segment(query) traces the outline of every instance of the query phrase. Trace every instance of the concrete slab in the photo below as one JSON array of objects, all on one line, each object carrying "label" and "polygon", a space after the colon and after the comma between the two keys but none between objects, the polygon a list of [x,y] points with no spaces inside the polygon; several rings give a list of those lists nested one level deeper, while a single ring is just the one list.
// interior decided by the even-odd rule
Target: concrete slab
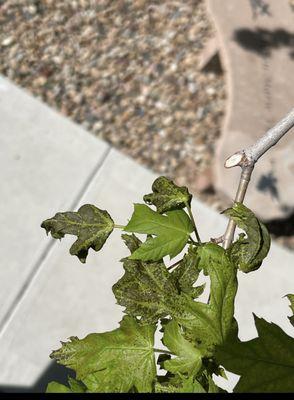
[{"label": "concrete slab", "polygon": [[[289,85],[292,80],[294,69],[294,59],[293,36],[294,16],[288,0],[267,0],[269,13],[257,16],[253,15],[249,0],[207,0],[208,10],[214,22],[216,27],[222,63],[227,73],[228,91],[228,107],[221,138],[218,145],[215,167],[216,188],[225,193],[228,197],[233,198],[237,179],[240,173],[238,169],[224,170],[223,165],[225,159],[230,155],[239,150],[252,144],[263,134],[291,110],[294,103],[294,91],[289,89]],[[259,162],[253,174],[251,188],[246,197],[247,205],[265,220],[288,217],[294,210],[294,185],[290,184],[294,179],[294,136],[292,131]]]},{"label": "concrete slab", "polygon": [[[68,238],[56,243],[47,255],[34,279],[29,286],[25,295],[12,314],[0,337],[0,357],[4,366],[0,371],[0,384],[21,385],[26,386],[33,385],[50,363],[48,356],[52,349],[59,347],[59,341],[73,335],[84,337],[87,333],[114,329],[122,314],[121,308],[115,304],[115,299],[111,291],[111,286],[123,273],[121,265],[118,260],[126,254],[126,250],[119,237],[120,231],[115,231],[101,252],[97,253],[90,251],[87,264],[83,266],[75,257],[69,256],[68,249],[74,238]],[[294,254],[286,251],[274,244],[269,257],[260,270],[250,275],[239,274],[240,287],[236,304],[236,316],[241,324],[240,333],[242,339],[249,339],[255,335],[255,331],[251,311],[277,323],[290,333],[287,317],[289,313],[287,301],[281,297],[292,291]],[[143,194],[148,193],[155,175],[116,151],[112,150],[97,173],[76,208],[85,203],[91,202],[104,209],[108,210],[117,224],[125,224],[133,212],[132,202],[141,202]],[[204,240],[220,235],[224,231],[226,219],[195,199],[192,205],[199,227],[200,234]],[[219,384],[230,390],[237,378],[231,374],[229,382]]]},{"label": "concrete slab", "polygon": [[0,299],[0,326],[4,323],[19,296],[38,268],[42,259],[49,250],[51,245],[40,228],[40,222],[57,209],[61,210],[74,207],[93,176],[99,168],[109,149],[108,145],[98,140],[76,125],[7,80],[0,77],[0,174],[1,184],[0,220],[1,232],[1,257],[0,280],[1,284]]}]

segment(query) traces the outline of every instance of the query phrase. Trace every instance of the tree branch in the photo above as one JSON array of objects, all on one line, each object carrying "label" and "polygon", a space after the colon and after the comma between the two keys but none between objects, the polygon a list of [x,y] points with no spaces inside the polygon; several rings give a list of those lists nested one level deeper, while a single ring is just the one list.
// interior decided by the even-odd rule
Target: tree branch
[{"label": "tree branch", "polygon": [[[228,168],[239,166],[242,168],[239,184],[234,202],[243,202],[250,179],[255,165],[259,158],[278,142],[294,125],[294,107],[290,112],[273,127],[269,130],[254,144],[248,148],[234,154],[227,159],[225,163],[225,167]],[[230,246],[233,240],[236,225],[232,219],[230,219],[223,240],[223,246],[226,250]]]}]

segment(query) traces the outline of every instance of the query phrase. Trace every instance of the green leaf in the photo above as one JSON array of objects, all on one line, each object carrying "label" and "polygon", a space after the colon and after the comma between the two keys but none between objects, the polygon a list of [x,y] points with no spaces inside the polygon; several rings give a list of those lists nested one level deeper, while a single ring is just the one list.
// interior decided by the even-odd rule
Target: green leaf
[{"label": "green leaf", "polygon": [[200,272],[199,263],[200,259],[197,248],[195,248],[190,244],[188,251],[179,265],[173,270],[171,274],[178,287],[179,292],[183,292],[190,295],[193,299],[200,296],[204,292],[205,284],[197,287],[193,287],[193,285],[197,280]]},{"label": "green leaf", "polygon": [[268,322],[255,316],[255,322],[259,337],[246,342],[242,342],[231,336],[222,346],[218,347],[216,353],[217,361],[230,371],[241,376],[241,377],[234,390],[236,392],[265,392],[269,393],[274,392],[294,392],[294,339],[286,334],[279,326]]},{"label": "green leaf", "polygon": [[[133,260],[129,258],[122,259],[125,273],[121,279],[117,283],[113,285],[113,292],[119,305],[126,307],[126,313],[132,316],[142,317],[141,322],[147,323],[156,322],[159,318],[167,315],[170,313],[174,314],[179,300],[178,291],[176,284],[173,278],[162,261],[154,262],[145,262],[138,260]],[[131,251],[135,251],[140,246],[141,242],[135,235],[129,235],[125,234],[121,236]]]},{"label": "green leaf", "polygon": [[177,318],[178,322],[190,331],[189,336],[199,342],[200,348],[204,348],[209,354],[213,350],[213,346],[224,341],[228,334],[235,328],[234,311],[234,303],[237,287],[236,269],[229,259],[225,250],[219,246],[213,243],[208,243],[198,247],[198,254],[200,258],[199,264],[199,268],[203,269],[205,274],[209,274],[211,283],[210,288],[210,299],[208,304],[195,301],[189,301],[186,306],[186,315]]},{"label": "green leaf", "polygon": [[206,392],[202,385],[195,379],[191,376],[187,378],[182,375],[178,374],[178,376],[167,379],[162,382],[158,381],[155,385],[155,392],[158,393],[206,393]]},{"label": "green leaf", "polygon": [[70,248],[70,254],[78,257],[82,263],[85,263],[88,254],[88,250],[91,248],[98,252],[101,249],[114,227],[114,223],[107,211],[99,209],[93,205],[88,204],[81,206],[77,212],[70,212],[58,213],[52,218],[45,220],[40,226],[45,229],[47,233],[51,232],[52,238],[59,239],[63,238],[65,234],[76,235],[78,238]]},{"label": "green leaf", "polygon": [[166,216],[160,214],[152,210],[148,206],[141,204],[134,204],[134,212],[130,221],[124,229],[125,231],[145,234],[156,235],[155,238],[149,238],[129,257],[132,259],[140,259],[146,261],[150,260],[155,261],[162,259],[164,256],[168,255],[172,258],[182,251],[188,240],[190,234],[193,230],[193,226],[188,216],[183,210],[169,211]]},{"label": "green leaf", "polygon": [[176,321],[172,321],[164,326],[164,335],[162,340],[164,345],[173,353],[178,356],[169,360],[164,361],[163,365],[166,370],[172,373],[187,373],[190,375],[196,375],[200,369],[202,365],[202,354],[200,350],[194,347],[192,343],[191,343],[185,339],[179,325]]},{"label": "green leaf", "polygon": [[57,360],[57,362],[70,368],[76,371],[77,379],[81,380],[87,387],[90,392],[128,392],[134,385],[139,392],[150,392],[156,375],[156,369],[153,350],[155,325],[141,325],[134,319],[126,315],[121,322],[119,328],[109,332],[91,334],[80,340],[75,337],[71,337],[69,342],[63,343],[60,349],[52,352],[51,357]]},{"label": "green leaf", "polygon": [[153,193],[144,196],[144,200],[147,204],[151,204],[155,205],[159,213],[165,213],[165,212],[186,207],[186,204],[190,205],[192,196],[186,187],[180,187],[176,185],[169,179],[163,176],[161,176],[154,181],[152,188]]},{"label": "green leaf", "polygon": [[52,382],[50,382],[47,386],[46,393],[72,393],[72,390],[68,387],[64,385],[54,381]]},{"label": "green leaf", "polygon": [[290,307],[293,315],[292,315],[289,317],[288,318],[291,324],[294,326],[294,296],[293,294],[290,294],[286,295],[286,296],[290,302]]},{"label": "green leaf", "polygon": [[233,263],[242,271],[247,273],[257,269],[261,266],[263,259],[267,256],[270,246],[270,236],[265,225],[256,218],[253,212],[241,203],[235,203],[232,208],[225,210],[223,213],[232,218],[239,228],[245,231],[247,235],[247,237],[243,234],[240,235],[238,240],[231,245],[228,252]]}]

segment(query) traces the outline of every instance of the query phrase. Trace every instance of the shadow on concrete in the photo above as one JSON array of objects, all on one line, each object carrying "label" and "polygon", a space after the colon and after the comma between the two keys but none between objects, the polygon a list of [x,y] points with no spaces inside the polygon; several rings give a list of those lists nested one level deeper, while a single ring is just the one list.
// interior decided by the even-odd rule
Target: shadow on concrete
[{"label": "shadow on concrete", "polygon": [[74,377],[74,372],[60,365],[55,362],[51,362],[51,365],[49,366],[35,383],[34,385],[30,386],[1,385],[0,386],[0,393],[45,393],[48,383],[52,381],[56,381],[66,385],[68,380],[68,376]]},{"label": "shadow on concrete", "polygon": [[266,222],[265,224],[268,229],[270,233],[278,237],[283,236],[290,237],[294,235],[294,214],[291,215],[291,216],[283,220],[279,219],[274,220]]},{"label": "shadow on concrete", "polygon": [[254,52],[263,57],[270,56],[272,50],[277,49],[283,47],[289,47],[289,54],[290,58],[294,58],[294,33],[289,32],[283,29],[277,29],[272,31],[266,29],[258,28],[254,30],[244,28],[235,30],[233,35],[233,39],[245,49]]}]

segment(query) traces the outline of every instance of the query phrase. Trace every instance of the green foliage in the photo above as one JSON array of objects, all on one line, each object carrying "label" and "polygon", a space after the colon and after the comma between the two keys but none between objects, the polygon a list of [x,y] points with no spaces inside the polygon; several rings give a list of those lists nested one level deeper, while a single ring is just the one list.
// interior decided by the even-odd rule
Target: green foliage
[{"label": "green foliage", "polygon": [[161,176],[154,181],[152,188],[153,193],[145,195],[143,199],[147,204],[151,205],[151,204],[155,205],[159,213],[165,213],[165,212],[177,209],[185,208],[187,204],[190,205],[192,196],[188,191],[187,187],[180,187],[176,185],[169,179],[163,176]]},{"label": "green foliage", "polygon": [[190,375],[194,375],[198,373],[202,365],[202,357],[203,355],[200,350],[195,347],[191,342],[185,339],[178,323],[174,321],[171,321],[164,327],[163,344],[174,354],[178,357],[164,361],[163,365],[166,370],[172,373],[187,373]]},{"label": "green foliage", "polygon": [[264,224],[255,217],[254,213],[241,203],[235,203],[232,208],[225,210],[224,213],[225,214],[233,219],[238,227],[245,231],[247,235],[246,238],[244,234],[240,234],[239,239],[234,243],[233,243],[228,251],[230,257],[234,264],[242,271],[247,273],[255,270],[259,268],[263,260],[267,256],[270,246],[270,236]]},{"label": "green foliage", "polygon": [[198,253],[200,258],[199,267],[203,269],[204,273],[209,275],[211,283],[210,294],[210,299],[208,304],[200,302],[190,301],[186,307],[187,315],[181,318],[177,320],[189,330],[189,335],[198,342],[200,347],[203,348],[209,355],[213,350],[213,346],[223,342],[227,336],[235,326],[233,317],[234,311],[234,302],[237,289],[236,269],[229,259],[224,249],[213,243],[208,243],[198,247]]},{"label": "green foliage", "polygon": [[113,221],[107,211],[99,209],[93,205],[86,204],[79,208],[78,212],[70,212],[58,213],[52,218],[45,220],[41,225],[47,232],[51,232],[52,237],[56,239],[60,239],[64,237],[65,234],[76,235],[78,238],[70,248],[70,254],[75,255],[79,258],[81,262],[85,263],[88,253],[89,248],[99,251],[103,246],[113,229],[114,225]]},{"label": "green foliage", "polygon": [[74,370],[78,379],[91,391],[98,392],[127,392],[134,386],[141,392],[151,392],[154,379],[155,381],[156,372],[153,347],[154,339],[155,325],[141,325],[134,319],[126,315],[120,323],[120,328],[114,330],[110,332],[90,334],[81,340],[75,337],[71,337],[69,342],[63,343],[60,349],[52,352],[51,357],[57,360],[57,362]]},{"label": "green foliage", "polygon": [[[122,259],[124,274],[113,286],[113,292],[118,304],[124,307],[125,314],[118,329],[108,332],[91,334],[82,339],[73,337],[50,355],[58,362],[75,371],[77,380],[69,378],[67,386],[52,381],[48,386],[47,392],[71,393],[76,392],[130,392],[187,393],[213,393],[224,392],[213,382],[213,374],[226,377],[223,367],[242,376],[234,390],[251,392],[266,391],[293,391],[294,340],[276,326],[256,317],[256,325],[260,337],[247,342],[241,342],[237,337],[237,324],[234,318],[234,303],[237,290],[237,271],[251,272],[259,267],[269,251],[270,239],[265,227],[246,206],[238,203],[224,212],[245,232],[226,250],[214,243],[200,243],[192,238],[194,225],[190,207],[191,196],[187,188],[177,186],[167,178],[159,177],[152,186],[153,193],[144,196],[144,202],[156,207],[157,212],[143,204],[135,204],[133,215],[123,231],[122,238],[131,253]],[[66,234],[76,235],[77,239],[70,249],[70,253],[78,256],[81,261],[85,262],[89,249],[100,250],[114,227],[118,227],[107,212],[90,205],[84,205],[76,212],[57,213],[54,217],[43,222],[41,226],[55,238],[61,239]],[[198,283],[201,273],[210,278],[210,293],[207,303],[198,299],[205,286]],[[161,324],[162,342],[166,349],[154,349],[154,336],[159,320]],[[173,258],[184,250],[183,258],[171,266],[167,266],[163,257]],[[166,371],[165,376],[157,375],[155,353],[159,353],[157,364]],[[294,295],[288,295],[292,312],[294,308]],[[134,233],[147,235],[146,239],[140,240]],[[288,319],[294,325],[293,315]]]},{"label": "green foliage", "polygon": [[246,342],[241,342],[235,337],[229,338],[226,343],[219,347],[216,353],[216,357],[219,363],[223,365],[228,370],[241,376],[240,380],[235,388],[236,392],[294,392],[294,339],[286,334],[281,328],[274,324],[266,321],[255,316],[255,322],[259,337]]},{"label": "green foliage", "polygon": [[130,259],[138,259],[146,261],[157,261],[168,255],[172,258],[181,252],[188,241],[190,233],[193,231],[193,226],[187,214],[182,210],[177,210],[166,212],[166,216],[160,214],[154,211],[147,206],[142,204],[134,204],[134,212],[130,221],[124,229],[125,231],[130,232],[153,235],[156,235],[156,238],[150,237],[130,256]]},{"label": "green foliage", "polygon": [[69,387],[66,386],[62,384],[58,383],[54,381],[48,384],[47,388],[46,393],[83,393],[87,391],[86,387],[83,383],[76,380],[70,377],[69,376],[68,381]]}]

